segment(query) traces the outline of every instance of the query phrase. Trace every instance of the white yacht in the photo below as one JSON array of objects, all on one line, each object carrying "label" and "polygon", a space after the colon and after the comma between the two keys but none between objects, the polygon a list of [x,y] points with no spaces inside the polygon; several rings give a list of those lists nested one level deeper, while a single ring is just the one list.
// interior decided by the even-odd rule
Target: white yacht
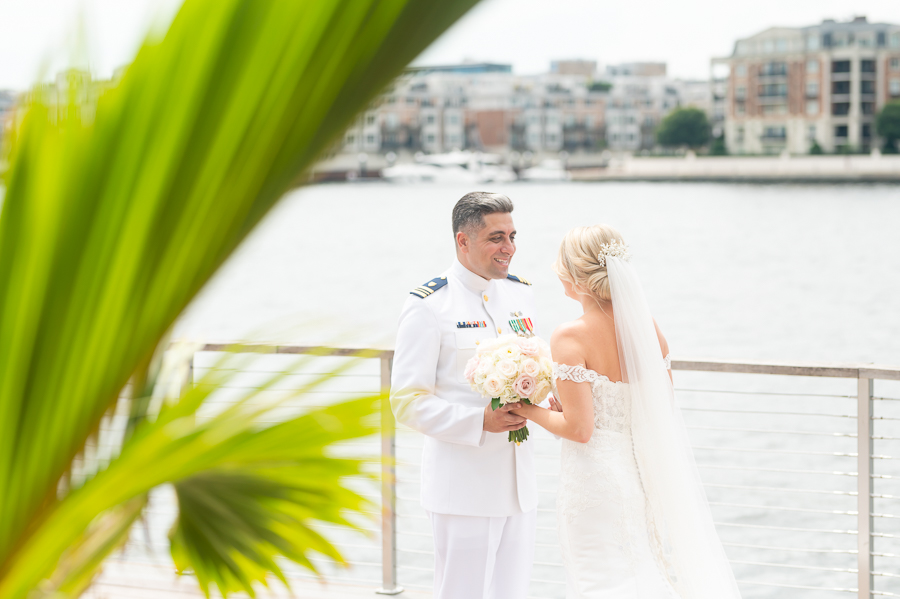
[{"label": "white yacht", "polygon": [[495,154],[455,150],[448,153],[427,155],[418,153],[413,163],[401,163],[382,169],[382,177],[389,181],[405,183],[418,182],[453,183],[495,183],[510,182],[516,180],[515,174],[509,166],[502,164],[502,157]]}]

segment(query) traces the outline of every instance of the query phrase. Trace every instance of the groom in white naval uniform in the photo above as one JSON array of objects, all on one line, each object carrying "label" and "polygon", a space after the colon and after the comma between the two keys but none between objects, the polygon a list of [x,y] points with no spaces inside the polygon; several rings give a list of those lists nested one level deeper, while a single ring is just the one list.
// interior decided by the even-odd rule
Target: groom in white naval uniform
[{"label": "groom in white naval uniform", "polygon": [[459,200],[453,210],[452,219],[457,258],[446,272],[411,291],[401,314],[392,373],[391,406],[398,421],[426,435],[422,458],[421,501],[432,523],[435,548],[434,599],[524,599],[527,595],[533,560],[538,496],[532,442],[527,441],[518,446],[508,441],[508,431],[520,429],[527,421],[509,411],[520,403],[491,410],[489,401],[472,390],[464,376],[465,363],[474,355],[477,341],[535,326],[535,309],[530,283],[507,272],[516,249],[512,202],[504,195],[473,191]]}]

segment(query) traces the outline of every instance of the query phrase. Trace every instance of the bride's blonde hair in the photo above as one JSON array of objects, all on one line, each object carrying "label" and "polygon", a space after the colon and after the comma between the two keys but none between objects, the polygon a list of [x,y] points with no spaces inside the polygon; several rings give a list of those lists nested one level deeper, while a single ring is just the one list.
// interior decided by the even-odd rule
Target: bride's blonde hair
[{"label": "bride's blonde hair", "polygon": [[578,291],[589,294],[601,301],[611,301],[611,296],[607,268],[598,258],[604,244],[618,242],[624,245],[624,241],[620,233],[611,226],[600,224],[587,227],[577,227],[568,232],[561,243],[558,256],[553,268],[560,277],[574,285]]}]

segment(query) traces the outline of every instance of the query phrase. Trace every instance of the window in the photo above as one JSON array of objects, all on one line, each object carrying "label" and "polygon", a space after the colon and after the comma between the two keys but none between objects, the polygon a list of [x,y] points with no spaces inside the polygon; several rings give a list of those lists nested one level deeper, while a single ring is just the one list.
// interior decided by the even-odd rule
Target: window
[{"label": "window", "polygon": [[431,144],[435,142],[435,135],[433,134],[428,134],[426,137],[426,139],[427,143]]},{"label": "window", "polygon": [[435,116],[432,114],[430,114],[426,116],[426,124],[434,124],[435,122]]},{"label": "window", "polygon": [[557,139],[555,134],[547,134],[546,139],[548,144],[555,144]]},{"label": "window", "polygon": [[747,68],[745,64],[740,64],[735,67],[735,75],[738,77],[745,77],[747,74]]},{"label": "window", "polygon": [[806,113],[809,115],[819,115],[819,100],[811,100],[806,102]]},{"label": "window", "polygon": [[807,50],[813,51],[819,49],[820,41],[818,35],[811,35],[807,37],[806,44]]},{"label": "window", "polygon": [[861,60],[860,66],[861,72],[866,73],[876,73],[876,65],[875,60],[870,60]]},{"label": "window", "polygon": [[448,124],[453,125],[457,125],[459,121],[459,119],[457,115],[449,115],[448,120]]},{"label": "window", "polygon": [[891,35],[890,40],[890,46],[896,48],[900,47],[900,33],[895,33]]},{"label": "window", "polygon": [[900,79],[891,79],[889,83],[889,91],[890,95],[895,97],[900,95]]},{"label": "window", "polygon": [[735,90],[735,95],[736,99],[741,100],[745,99],[746,97],[746,87],[744,86],[737,86]]},{"label": "window", "polygon": [[779,52],[786,52],[788,49],[788,43],[786,39],[780,39],[776,40],[776,50]]},{"label": "window", "polygon": [[850,73],[851,68],[851,64],[849,60],[843,60],[839,61],[832,61],[832,73]]},{"label": "window", "polygon": [[760,74],[763,76],[785,76],[787,73],[786,63],[782,62],[771,62],[763,65]]},{"label": "window", "polygon": [[594,117],[592,116],[586,116],[585,119],[585,124],[586,128],[590,129],[594,127]]},{"label": "window", "polygon": [[373,135],[367,135],[367,143],[371,144],[375,143],[375,136]]},{"label": "window", "polygon": [[832,83],[832,94],[838,95],[843,94],[850,94],[850,81],[836,81]]},{"label": "window", "polygon": [[744,115],[746,110],[744,102],[740,102],[736,103],[735,108],[736,114],[740,115]]},{"label": "window", "polygon": [[744,129],[743,127],[739,127],[736,131],[736,142],[739,143],[743,143],[744,139]]},{"label": "window", "polygon": [[412,97],[407,97],[406,100],[406,104],[409,105],[415,105],[416,103],[416,99]]},{"label": "window", "polygon": [[858,46],[866,48],[873,46],[873,39],[869,36],[860,36],[858,39]]},{"label": "window", "polygon": [[808,60],[806,64],[806,69],[807,73],[813,74],[819,72],[819,60]]},{"label": "window", "polygon": [[374,125],[376,120],[376,119],[375,115],[367,115],[366,118],[366,125]]},{"label": "window", "polygon": [[867,123],[862,125],[862,136],[865,140],[871,138],[871,124]]},{"label": "window", "polygon": [[806,82],[806,96],[809,98],[817,98],[819,95],[819,86],[818,82]]},{"label": "window", "polygon": [[787,84],[780,84],[765,84],[759,86],[759,97],[787,97]]},{"label": "window", "polygon": [[807,138],[810,140],[815,140],[816,136],[816,126],[811,124],[808,128],[807,134]]},{"label": "window", "polygon": [[762,137],[768,139],[778,139],[782,140],[786,138],[786,128],[783,126],[767,126],[764,130]]},{"label": "window", "polygon": [[848,134],[848,125],[839,125],[835,126],[834,133],[835,138],[846,138]]},{"label": "window", "polygon": [[864,80],[860,82],[861,86],[860,85],[860,90],[862,94],[875,94],[875,81],[871,80]]},{"label": "window", "polygon": [[346,143],[349,144],[354,144],[355,142],[355,135],[351,134],[348,134],[346,138]]},{"label": "window", "polygon": [[765,40],[763,43],[763,52],[766,53],[771,53],[775,50],[774,40]]},{"label": "window", "polygon": [[892,71],[900,71],[900,58],[891,58],[889,63],[891,72]]},{"label": "window", "polygon": [[777,104],[770,104],[762,106],[762,112],[764,115],[787,114],[787,105],[783,103],[779,103]]},{"label": "window", "polygon": [[839,116],[849,115],[850,103],[834,103],[832,106],[832,115]]},{"label": "window", "polygon": [[875,113],[875,104],[872,102],[861,102],[861,110],[862,114],[867,115],[871,115]]}]

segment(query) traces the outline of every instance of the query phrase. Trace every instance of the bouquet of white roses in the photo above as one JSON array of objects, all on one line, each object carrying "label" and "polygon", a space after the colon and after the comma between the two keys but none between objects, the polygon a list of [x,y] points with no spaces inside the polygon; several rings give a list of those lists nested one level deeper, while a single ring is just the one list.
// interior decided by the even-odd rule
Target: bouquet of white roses
[{"label": "bouquet of white roses", "polygon": [[[538,405],[550,392],[552,380],[552,364],[549,347],[544,341],[537,337],[526,338],[515,335],[505,335],[497,338],[484,340],[480,342],[475,356],[468,361],[465,376],[473,389],[484,397],[491,399],[491,405],[494,410],[505,404],[520,402]],[[529,433],[527,427],[509,433],[509,440],[518,444],[527,439]]]}]

